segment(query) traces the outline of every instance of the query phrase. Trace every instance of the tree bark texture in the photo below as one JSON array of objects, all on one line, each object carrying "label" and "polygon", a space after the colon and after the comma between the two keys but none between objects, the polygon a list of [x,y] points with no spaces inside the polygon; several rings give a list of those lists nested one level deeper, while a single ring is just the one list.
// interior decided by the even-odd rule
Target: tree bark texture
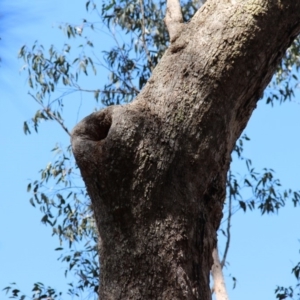
[{"label": "tree bark texture", "polygon": [[88,116],[75,127],[72,134],[73,151],[92,202],[99,232],[100,278],[99,299],[210,299],[209,274],[212,264],[212,252],[216,244],[216,234],[222,215],[226,178],[232,150],[285,51],[300,31],[300,1],[290,0],[208,0],[200,9],[189,23],[184,25],[177,39],[172,43],[155,69],[152,76],[134,102],[124,106],[112,106]]}]

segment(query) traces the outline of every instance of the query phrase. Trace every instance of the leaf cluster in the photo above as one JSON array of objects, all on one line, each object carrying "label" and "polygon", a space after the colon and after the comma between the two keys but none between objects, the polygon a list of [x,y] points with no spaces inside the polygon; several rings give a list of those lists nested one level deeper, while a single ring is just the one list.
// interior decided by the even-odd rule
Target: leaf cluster
[{"label": "leaf cluster", "polygon": [[31,297],[21,293],[21,291],[16,287],[16,283],[12,283],[8,286],[3,289],[6,293],[7,294],[11,294],[10,298],[15,299],[23,300],[27,298],[30,298],[34,300],[48,300],[61,299],[62,294],[61,292],[57,293],[54,289],[50,287],[45,287],[44,283],[38,282],[33,284],[32,292],[32,296]]}]

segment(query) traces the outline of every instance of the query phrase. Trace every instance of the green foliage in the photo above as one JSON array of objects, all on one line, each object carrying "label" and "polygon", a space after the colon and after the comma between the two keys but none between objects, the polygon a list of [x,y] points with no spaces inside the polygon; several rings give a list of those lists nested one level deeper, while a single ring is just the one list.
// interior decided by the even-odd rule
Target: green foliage
[{"label": "green foliage", "polygon": [[58,144],[51,150],[57,154],[54,163],[49,163],[44,169],[40,170],[40,178],[28,184],[27,191],[32,192],[33,196],[30,200],[31,205],[39,207],[43,216],[41,220],[43,223],[51,226],[53,234],[58,236],[61,245],[67,243],[68,247],[60,247],[55,250],[62,252],[59,259],[68,265],[65,271],[65,276],[71,271],[78,275],[78,284],[75,289],[70,289],[70,294],[76,294],[78,289],[82,291],[87,288],[96,292],[98,288],[98,271],[99,269],[97,251],[97,236],[95,222],[91,208],[90,201],[78,174],[73,157],[71,155],[71,150],[70,145],[65,152]]},{"label": "green foliage", "polygon": [[[130,102],[144,86],[168,46],[168,35],[164,23],[165,1],[139,0],[105,0],[99,10],[97,1],[86,1],[85,9],[99,18],[99,22],[91,22],[85,19],[81,26],[66,23],[59,26],[69,41],[60,47],[53,45],[47,50],[36,41],[32,47],[24,46],[20,49],[19,56],[24,62],[24,69],[27,73],[30,97],[38,104],[39,108],[31,120],[24,122],[23,128],[25,134],[31,134],[33,128],[37,132],[42,121],[56,121],[66,133],[70,132],[65,120],[64,104],[66,95],[77,92],[93,94],[96,109],[98,102],[105,106]],[[66,265],[65,275],[71,272],[77,275],[78,281],[70,285],[69,294],[77,297],[81,291],[96,295],[98,287],[99,266],[97,248],[97,232],[90,201],[71,153],[70,145],[65,146],[57,145],[51,150],[56,154],[55,161],[46,165],[40,172],[39,178],[28,183],[27,190],[31,194],[30,203],[41,210],[43,223],[52,227],[52,233],[58,237],[60,246],[55,250],[61,252],[60,259]],[[234,152],[238,158],[245,161],[247,173],[243,178],[230,172],[228,176],[226,209],[230,217],[225,218],[225,223],[237,210],[250,211],[259,208],[262,214],[276,212],[283,207],[288,199],[292,200],[295,206],[299,204],[300,193],[287,189],[281,189],[280,181],[275,178],[274,171],[266,168],[260,173],[254,170],[250,159],[245,159],[242,155],[245,141],[250,139],[244,135],[237,143]],[[300,39],[298,38],[287,52],[268,91],[267,103],[273,103],[277,100],[283,102],[292,98],[300,65]],[[98,39],[103,39],[102,33],[108,34],[114,42],[114,46],[104,51],[102,60],[95,54],[93,41],[84,35],[87,31]],[[101,87],[85,87],[84,77],[99,74],[99,69],[104,70],[109,74],[108,81]],[[32,299],[55,298],[61,296],[52,289],[46,288],[40,283],[35,283]],[[181,3],[185,22],[189,21],[198,8],[194,1],[188,0]],[[18,289],[14,289],[13,284],[4,289],[13,298],[25,299]],[[283,299],[281,295],[290,293],[289,289],[280,288],[276,291],[278,299]],[[294,272],[299,280],[299,266]],[[228,236],[228,231],[221,228],[222,232]],[[251,195],[246,200],[244,194]]]},{"label": "green foliage", "polygon": [[292,100],[292,97],[294,97],[294,91],[299,85],[298,75],[300,68],[300,36],[293,42],[291,46],[287,51],[283,59],[277,69],[277,71],[271,84],[267,91],[266,100],[267,104],[273,104],[278,101],[281,103],[287,100]]},{"label": "green foliage", "polygon": [[[300,205],[300,191],[294,191],[290,189],[281,189],[281,184],[279,179],[275,178],[275,171],[272,169],[264,168],[261,172],[257,172],[253,166],[252,168],[252,162],[250,159],[243,157],[244,142],[250,140],[248,136],[244,134],[237,142],[233,152],[237,157],[239,159],[245,161],[245,164],[247,172],[244,176],[238,176],[238,174],[234,174],[230,171],[227,178],[227,198],[231,198],[237,202],[238,204],[235,210],[242,209],[245,213],[247,209],[252,210],[258,208],[262,214],[269,213],[277,213],[279,209],[283,207],[288,200],[293,202],[295,207]],[[250,195],[249,199],[244,199],[245,195]]]},{"label": "green foliage", "polygon": [[37,282],[38,283],[34,283],[32,290],[32,296],[28,296],[24,294],[22,294],[20,290],[16,287],[16,283],[12,283],[8,286],[3,289],[6,293],[11,295],[10,298],[15,299],[23,300],[27,298],[30,298],[34,300],[40,300],[45,299],[43,300],[57,299],[61,299],[61,297],[62,293],[57,293],[53,288],[49,287],[45,287],[43,283]]},{"label": "green foliage", "polygon": [[289,298],[293,299],[293,296],[294,292],[292,288],[292,287],[287,288],[281,287],[278,286],[275,290],[276,298],[280,300],[284,299]]},{"label": "green foliage", "polygon": [[[300,261],[292,270],[292,272],[294,275],[297,281],[297,283],[295,287],[294,288],[290,286],[290,287],[286,288],[288,287],[277,286],[275,290],[276,298],[280,300],[285,299],[300,299]],[[294,297],[297,296],[297,298]]]}]

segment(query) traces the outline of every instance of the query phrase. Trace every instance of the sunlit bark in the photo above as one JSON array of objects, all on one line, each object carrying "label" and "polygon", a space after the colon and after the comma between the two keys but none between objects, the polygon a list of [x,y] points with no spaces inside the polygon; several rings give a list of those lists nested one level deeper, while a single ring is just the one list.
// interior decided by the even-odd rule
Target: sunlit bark
[{"label": "sunlit bark", "polygon": [[276,1],[264,0],[208,0],[188,24],[184,24],[178,36],[172,43],[155,69],[151,78],[134,102],[124,106],[113,106],[90,115],[76,126],[72,134],[73,151],[91,197],[101,240],[99,248],[100,260],[100,299],[210,299],[209,274],[212,264],[212,252],[216,245],[216,234],[222,215],[226,179],[231,153],[237,139],[246,125],[256,105],[285,51],[300,30],[300,2],[289,0]]}]

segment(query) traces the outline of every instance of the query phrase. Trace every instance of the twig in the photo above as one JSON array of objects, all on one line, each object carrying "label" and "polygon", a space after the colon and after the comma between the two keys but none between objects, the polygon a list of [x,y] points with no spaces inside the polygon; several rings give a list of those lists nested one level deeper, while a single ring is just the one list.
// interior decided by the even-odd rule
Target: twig
[{"label": "twig", "polygon": [[64,124],[62,120],[61,120],[56,116],[55,116],[49,108],[44,106],[40,101],[37,100],[35,96],[30,93],[28,94],[38,103],[42,106],[43,110],[47,115],[50,119],[52,118],[59,123],[59,124],[68,135],[71,136],[70,132],[69,131],[65,125]]},{"label": "twig", "polygon": [[[121,78],[118,74],[114,73],[118,78],[119,80],[123,82],[123,83],[128,89],[133,90],[134,93],[139,94],[140,90],[135,87],[130,78],[127,79],[130,81],[131,86],[129,85],[125,79]],[[114,71],[102,63],[100,59],[93,53],[94,54],[96,59],[99,61],[98,64],[98,65],[103,67],[107,70],[111,72],[113,72]],[[112,34],[113,36],[118,48],[121,50],[121,49],[117,40],[114,36],[113,32]],[[122,50],[121,53],[123,59],[125,58],[122,52]],[[130,95],[130,92],[126,93]],[[120,93],[123,93],[121,90]]]},{"label": "twig", "polygon": [[65,125],[64,125],[63,121],[58,118],[58,117],[54,115],[50,109],[46,108],[44,108],[44,110],[49,117],[51,117],[56,120],[66,133],[70,136],[71,136],[70,132],[69,131]]},{"label": "twig", "polygon": [[[221,262],[221,267],[223,268],[226,262],[226,260],[229,248],[231,236],[230,229],[231,225],[232,209],[232,195],[230,190],[229,195],[228,211],[227,226],[226,231],[227,237],[223,258]],[[231,190],[231,187],[230,188]]]}]

